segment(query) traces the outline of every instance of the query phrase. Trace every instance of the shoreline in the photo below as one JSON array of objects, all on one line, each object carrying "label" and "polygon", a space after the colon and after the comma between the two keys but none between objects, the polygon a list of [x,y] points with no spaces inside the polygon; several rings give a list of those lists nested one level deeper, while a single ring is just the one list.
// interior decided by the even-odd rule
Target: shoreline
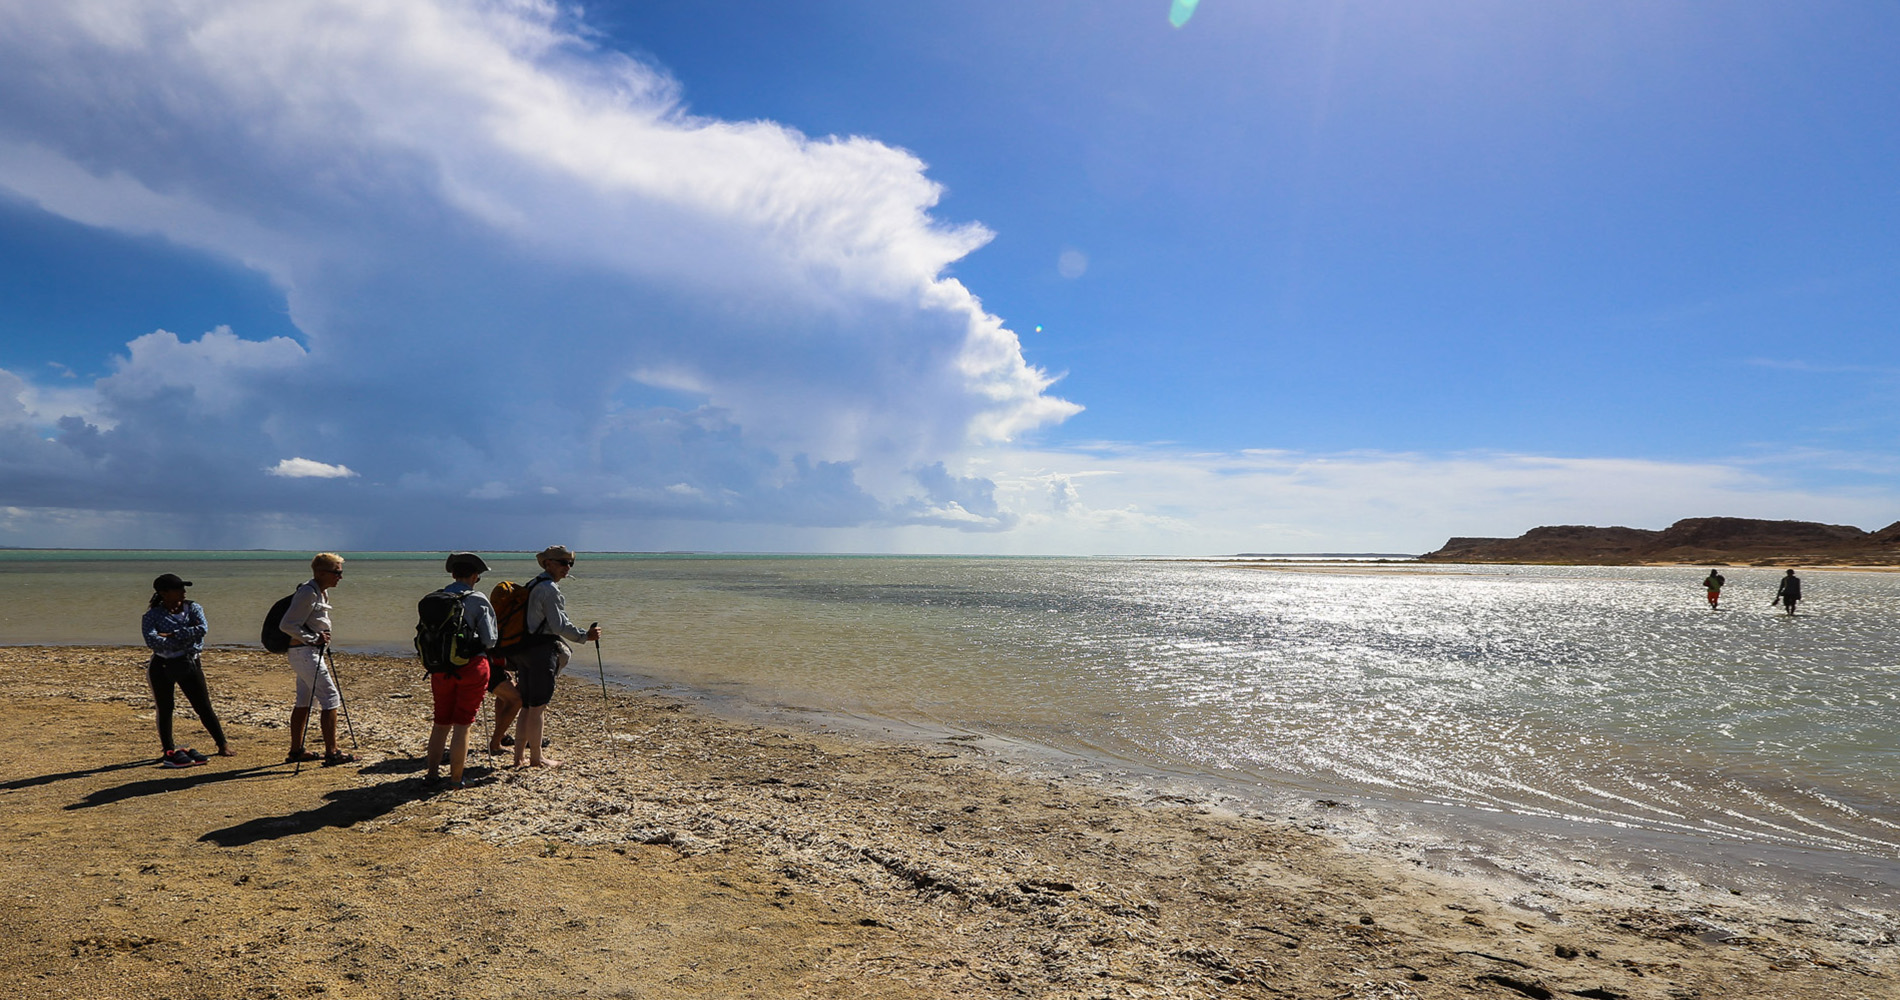
[{"label": "shoreline", "polygon": [[[949,745],[980,755],[991,767],[1018,779],[1075,783],[1135,800],[1190,801],[1250,819],[1284,820],[1358,849],[1435,867],[1501,872],[1534,888],[1517,898],[1544,898],[1544,904],[1596,897],[1605,880],[1625,890],[1643,890],[1659,882],[1720,893],[1728,886],[1744,886],[1749,893],[1803,901],[1801,917],[1822,922],[1854,922],[1867,906],[1900,915],[1900,860],[1822,845],[1752,839],[1709,829],[1672,829],[1640,823],[1512,810],[1299,774],[1251,771],[1207,772],[1122,756],[1103,747],[1050,742],[1044,737],[819,708],[800,702],[758,700],[758,692],[701,688],[622,667],[610,668],[607,680],[617,692],[680,703],[715,721],[744,726],[764,725],[926,751]],[[368,648],[338,651],[343,658],[388,661],[401,670],[410,656]],[[255,645],[231,644],[211,647],[219,655],[262,655]],[[592,677],[572,670],[582,697],[598,697]],[[1900,929],[1900,920],[1891,920],[1874,930]],[[34,645],[12,648],[96,648]],[[1579,858],[1575,843],[1592,845]]]},{"label": "shoreline", "polygon": [[1176,770],[1095,750],[1056,746],[1024,738],[874,717],[844,716],[809,707],[759,705],[731,695],[683,694],[675,685],[656,681],[664,697],[681,699],[723,721],[776,726],[923,749],[948,743],[984,752],[988,765],[1021,780],[1069,783],[1137,801],[1191,803],[1244,819],[1293,825],[1353,850],[1480,878],[1487,892],[1537,912],[1577,905],[1652,900],[1656,891],[1701,905],[1729,905],[1737,894],[1782,901],[1779,918],[1833,926],[1835,937],[1900,935],[1900,860],[1838,848],[1765,841],[1703,829],[1678,829],[1546,813],[1525,813],[1296,775]]},{"label": "shoreline", "polygon": [[[471,788],[427,796],[419,785],[429,695],[413,661],[350,654],[339,663],[362,762],[292,775],[283,759],[289,678],[279,658],[237,648],[207,651],[206,670],[238,758],[173,772],[134,761],[157,752],[140,648],[68,646],[0,648],[0,685],[15,740],[0,757],[0,794],[21,932],[3,946],[11,993],[101,995],[132,979],[175,996],[305,996],[315,985],[346,996],[555,995],[825,995],[1518,997],[1522,995],[1884,997],[1896,991],[1895,915],[1871,913],[1863,924],[1817,921],[1797,900],[1670,887],[1645,892],[1604,884],[1598,898],[1547,899],[1519,874],[1455,857],[1429,862],[1325,835],[1305,819],[1238,814],[1214,801],[1027,774],[973,738],[914,743],[715,717],[672,698],[619,690],[604,716],[598,687],[578,671],[562,679],[551,713],[562,771],[519,774],[471,753]],[[205,742],[202,728],[181,710],[180,745]]]}]

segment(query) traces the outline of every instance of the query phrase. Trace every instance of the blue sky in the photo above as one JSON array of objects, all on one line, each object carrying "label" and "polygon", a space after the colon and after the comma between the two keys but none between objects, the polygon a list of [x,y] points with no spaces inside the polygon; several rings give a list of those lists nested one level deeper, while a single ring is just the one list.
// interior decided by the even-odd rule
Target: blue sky
[{"label": "blue sky", "polygon": [[1177,30],[1164,3],[414,3],[183,3],[152,11],[83,0],[0,10],[0,544],[500,548],[563,540],[589,548],[975,552],[1425,551],[1454,534],[1513,534],[1545,522],[1657,526],[1714,513],[1882,526],[1895,520],[1900,224],[1899,13],[1871,3],[1284,3],[1208,0]]}]

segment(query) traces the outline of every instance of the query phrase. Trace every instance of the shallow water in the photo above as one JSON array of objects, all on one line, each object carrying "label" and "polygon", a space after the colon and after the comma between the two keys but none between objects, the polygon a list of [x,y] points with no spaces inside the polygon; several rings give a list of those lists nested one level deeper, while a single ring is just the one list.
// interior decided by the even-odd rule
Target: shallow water
[{"label": "shallow water", "polygon": [[[1793,620],[1769,607],[1776,571],[1730,569],[1725,611],[1707,609],[1696,569],[1555,568],[1249,564],[1093,559],[586,556],[564,588],[573,618],[604,623],[606,666],[615,674],[767,706],[1001,736],[1168,774],[1365,796],[1429,807],[1891,861],[1900,857],[1900,677],[1891,636],[1900,614],[1900,574],[1808,572],[1809,601]],[[308,576],[302,561],[257,554],[63,554],[0,552],[0,643],[133,642],[152,576],[170,570],[194,580],[219,642],[254,642],[263,608]],[[438,556],[352,556],[334,597],[342,649],[403,650],[414,625],[414,599],[444,581]],[[531,561],[499,558],[487,582],[531,576]]]}]

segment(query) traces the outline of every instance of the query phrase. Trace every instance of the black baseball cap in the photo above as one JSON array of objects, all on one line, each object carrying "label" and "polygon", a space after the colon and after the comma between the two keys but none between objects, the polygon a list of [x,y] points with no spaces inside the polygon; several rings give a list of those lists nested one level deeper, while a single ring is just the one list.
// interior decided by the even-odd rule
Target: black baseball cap
[{"label": "black baseball cap", "polygon": [[158,576],[153,582],[153,591],[160,592],[171,590],[180,590],[192,586],[191,581],[186,581],[174,574],[169,573]]}]

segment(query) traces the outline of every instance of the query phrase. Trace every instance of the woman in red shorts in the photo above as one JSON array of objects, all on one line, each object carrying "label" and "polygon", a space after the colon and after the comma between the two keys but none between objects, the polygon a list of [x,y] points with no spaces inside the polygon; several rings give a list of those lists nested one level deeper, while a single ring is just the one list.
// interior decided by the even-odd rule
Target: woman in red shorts
[{"label": "woman in red shorts", "polygon": [[[469,726],[473,723],[488,688],[490,669],[486,655],[478,655],[457,670],[430,675],[434,711],[433,726],[428,748],[428,770],[424,782],[428,786],[440,781],[439,765],[446,743],[450,760],[450,788],[463,787]],[[445,567],[456,581],[443,589],[445,593],[462,594],[463,614],[485,650],[493,647],[498,639],[496,618],[490,601],[474,587],[488,567],[479,556],[468,552],[449,555]]]}]

